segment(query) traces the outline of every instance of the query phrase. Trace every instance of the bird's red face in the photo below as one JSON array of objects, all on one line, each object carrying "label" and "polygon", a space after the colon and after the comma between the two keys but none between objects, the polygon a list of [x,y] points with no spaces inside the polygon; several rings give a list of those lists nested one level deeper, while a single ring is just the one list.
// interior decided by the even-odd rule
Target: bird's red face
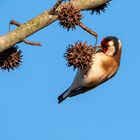
[{"label": "bird's red face", "polygon": [[103,53],[106,53],[108,49],[109,46],[108,41],[107,42],[104,38],[101,42],[102,50]]},{"label": "bird's red face", "polygon": [[101,42],[101,44],[102,52],[106,54],[106,55],[113,56],[117,53],[119,44],[118,40],[119,39],[113,36],[111,36],[104,38]]}]

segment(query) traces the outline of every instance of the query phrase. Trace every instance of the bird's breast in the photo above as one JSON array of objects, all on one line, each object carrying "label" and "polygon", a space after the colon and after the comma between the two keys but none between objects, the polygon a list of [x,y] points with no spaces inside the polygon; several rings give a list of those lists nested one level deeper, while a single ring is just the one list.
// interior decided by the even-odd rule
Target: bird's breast
[{"label": "bird's breast", "polygon": [[96,86],[102,83],[107,80],[109,76],[114,74],[117,70],[118,67],[116,63],[113,58],[108,57],[102,53],[98,53],[94,56],[93,60],[93,64],[91,68],[87,74],[85,75],[84,76],[83,83],[82,81],[83,86],[85,85],[89,87]]}]

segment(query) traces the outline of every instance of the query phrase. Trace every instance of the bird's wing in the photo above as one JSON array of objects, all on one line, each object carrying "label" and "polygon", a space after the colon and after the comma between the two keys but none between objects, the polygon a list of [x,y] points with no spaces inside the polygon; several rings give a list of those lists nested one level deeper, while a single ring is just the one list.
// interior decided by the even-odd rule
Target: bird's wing
[{"label": "bird's wing", "polygon": [[58,99],[58,103],[60,103],[66,99],[68,97],[69,93],[69,87],[67,90],[60,95],[59,95],[57,99]]},{"label": "bird's wing", "polygon": [[66,99],[68,97],[72,97],[83,93],[93,88],[94,87],[81,87],[72,91],[69,90],[69,88],[63,93],[58,97],[58,103],[60,103]]},{"label": "bird's wing", "polygon": [[64,92],[60,95],[59,95],[57,99],[58,99],[58,103],[60,103],[66,99],[67,97],[71,97],[81,94],[90,90],[94,88],[92,87],[79,87],[79,88],[72,90],[69,88]]},{"label": "bird's wing", "polygon": [[71,92],[68,97],[71,97],[81,94],[90,90],[94,88],[92,87],[82,87],[78,89]]}]

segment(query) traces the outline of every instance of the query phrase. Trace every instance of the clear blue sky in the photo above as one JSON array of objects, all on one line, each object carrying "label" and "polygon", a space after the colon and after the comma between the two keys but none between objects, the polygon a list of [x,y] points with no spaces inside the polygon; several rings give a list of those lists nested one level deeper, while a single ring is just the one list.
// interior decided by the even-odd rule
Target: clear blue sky
[{"label": "clear blue sky", "polygon": [[[133,140],[140,140],[140,88],[139,83],[140,73],[140,53],[139,37],[140,28],[139,9],[140,1],[134,1],[113,0],[111,4],[106,11],[99,16],[98,15],[90,16],[89,12],[83,12],[85,17],[82,21],[99,34],[99,40],[104,37],[110,35],[114,35],[120,38],[123,44],[123,50],[120,69],[114,78],[95,89],[85,94],[67,100],[63,103],[59,105],[57,103],[57,96],[67,89],[71,83],[76,72],[69,68],[66,67],[66,60],[62,57],[67,45],[78,40],[86,41],[90,44],[94,43],[94,38],[78,27],[76,31],[68,32],[58,26],[58,22],[54,23],[28,38],[33,41],[38,41],[42,43],[43,47],[36,47],[20,44],[19,45],[23,52],[23,63],[21,67],[15,71],[7,72],[0,71],[0,140]],[[51,8],[56,0],[6,0],[0,0],[0,34],[2,35],[7,33],[8,29],[8,24],[11,19],[15,19],[19,22],[23,23],[27,21],[47,9]],[[13,30],[15,27],[11,26]]]}]

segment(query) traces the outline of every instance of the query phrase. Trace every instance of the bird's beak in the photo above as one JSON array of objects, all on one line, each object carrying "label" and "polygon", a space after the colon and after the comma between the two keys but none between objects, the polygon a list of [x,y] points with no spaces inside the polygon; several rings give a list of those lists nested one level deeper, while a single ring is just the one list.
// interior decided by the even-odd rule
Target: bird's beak
[{"label": "bird's beak", "polygon": [[101,46],[100,46],[99,45],[96,49],[96,53],[104,51],[103,50]]}]

